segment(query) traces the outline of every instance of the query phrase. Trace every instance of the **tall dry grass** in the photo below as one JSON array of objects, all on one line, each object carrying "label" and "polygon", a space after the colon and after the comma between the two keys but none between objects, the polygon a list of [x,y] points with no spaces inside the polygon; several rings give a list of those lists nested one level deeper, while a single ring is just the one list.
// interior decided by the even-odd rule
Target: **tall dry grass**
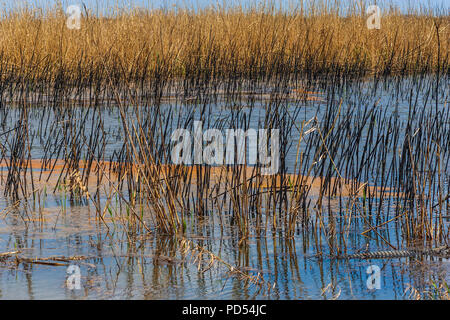
[{"label": "tall dry grass", "polygon": [[103,79],[106,71],[114,74],[116,80],[138,81],[159,78],[218,78],[227,77],[269,78],[281,74],[315,74],[365,75],[374,73],[385,75],[433,72],[449,73],[448,65],[450,20],[448,15],[434,16],[430,13],[419,12],[403,15],[394,9],[383,13],[380,30],[369,30],[366,26],[367,17],[364,7],[351,9],[345,17],[338,14],[340,7],[312,6],[307,10],[300,7],[294,11],[281,11],[267,5],[252,9],[233,8],[223,9],[212,8],[195,11],[181,10],[135,10],[129,11],[119,10],[111,17],[95,16],[87,10],[83,11],[80,31],[66,28],[67,17],[61,6],[45,12],[35,9],[26,9],[4,12],[0,21],[0,67],[3,81],[75,81],[82,82]]}]

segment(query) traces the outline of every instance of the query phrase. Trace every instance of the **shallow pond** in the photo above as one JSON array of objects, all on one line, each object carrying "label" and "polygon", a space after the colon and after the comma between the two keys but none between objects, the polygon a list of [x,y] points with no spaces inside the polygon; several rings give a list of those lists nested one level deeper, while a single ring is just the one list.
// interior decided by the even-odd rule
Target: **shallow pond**
[{"label": "shallow pond", "polygon": [[[427,297],[432,283],[449,282],[450,259],[426,257],[360,260],[356,259],[336,259],[332,254],[333,246],[326,242],[331,230],[320,225],[335,222],[334,234],[345,235],[346,251],[351,252],[385,250],[390,249],[387,242],[398,248],[406,247],[403,225],[395,221],[379,226],[377,234],[361,235],[368,227],[366,217],[376,226],[395,217],[397,204],[402,201],[393,194],[384,195],[383,203],[373,195],[369,209],[365,206],[365,195],[354,200],[364,207],[364,214],[357,210],[350,218],[343,212],[342,200],[348,198],[330,196],[323,201],[324,216],[318,220],[316,211],[310,210],[311,223],[304,227],[300,223],[293,236],[288,237],[282,227],[254,224],[248,237],[242,238],[231,209],[211,210],[199,217],[194,211],[185,216],[185,231],[177,236],[163,234],[153,227],[150,232],[137,231],[124,216],[128,213],[118,202],[110,201],[107,190],[99,190],[97,207],[115,207],[114,214],[108,209],[100,220],[93,202],[72,200],[64,188],[45,188],[26,199],[14,199],[5,191],[11,166],[8,160],[16,153],[19,139],[16,128],[23,123],[23,111],[19,106],[11,105],[0,112],[2,154],[0,214],[0,253],[17,252],[0,258],[0,298],[7,299],[334,299],[409,299],[414,289]],[[366,182],[371,186],[395,187],[399,150],[405,138],[407,124],[415,126],[411,129],[417,135],[419,127],[426,127],[421,121],[433,118],[437,112],[442,122],[439,130],[441,163],[439,178],[428,179],[422,188],[434,196],[438,187],[445,193],[449,190],[449,138],[441,133],[449,132],[448,87],[442,84],[436,97],[432,80],[421,86],[408,80],[382,86],[369,81],[341,87],[338,91],[319,87],[309,88],[317,99],[277,99],[273,102],[270,95],[258,99],[246,97],[234,102],[183,103],[164,101],[158,107],[146,106],[131,110],[127,120],[129,124],[136,123],[136,112],[146,119],[159,147],[169,146],[170,132],[179,127],[193,129],[193,120],[203,121],[204,129],[261,128],[273,112],[273,104],[283,111],[284,120],[279,123],[283,147],[281,168],[284,173],[297,173],[297,145],[305,154],[302,175],[315,160],[312,145],[318,141],[317,127],[325,126],[336,117],[338,132],[329,147],[337,146],[332,161],[325,159],[326,165],[313,167],[310,176],[326,175],[329,168],[338,167],[344,178]],[[89,108],[74,106],[68,114],[47,106],[36,105],[27,113],[28,159],[68,159],[74,154],[63,147],[76,136],[79,141],[78,160],[88,157],[88,148],[81,142],[93,139],[98,146],[94,151],[105,161],[119,161],[124,147],[124,129],[119,109],[115,106]],[[449,200],[440,206],[444,241],[448,243],[449,225]],[[75,288],[66,282],[74,276],[72,264],[80,274],[80,286]],[[146,207],[143,218],[148,226],[152,226],[152,216]],[[186,243],[201,246],[202,252],[186,248]],[[390,169],[382,172],[376,163],[384,163]],[[429,200],[433,206],[439,199],[430,195]],[[308,195],[314,204],[318,197],[313,193]],[[387,146],[381,156],[379,145]],[[41,170],[33,167],[34,174],[38,176]],[[411,120],[412,109],[418,117]],[[358,139],[349,135],[357,131]],[[430,114],[420,113],[425,107]],[[302,124],[315,119],[302,129]],[[61,260],[45,260],[57,256]],[[156,111],[159,121],[154,122]],[[366,146],[374,152],[366,152]]]}]

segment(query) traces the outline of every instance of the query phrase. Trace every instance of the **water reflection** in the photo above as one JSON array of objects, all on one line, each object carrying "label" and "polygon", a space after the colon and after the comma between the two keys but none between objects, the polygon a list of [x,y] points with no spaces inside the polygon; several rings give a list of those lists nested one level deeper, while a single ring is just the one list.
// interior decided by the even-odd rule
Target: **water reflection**
[{"label": "water reflection", "polygon": [[[69,290],[66,285],[67,267],[42,265],[24,262],[17,263],[13,257],[0,263],[0,280],[1,298],[12,299],[52,299],[56,298],[83,299],[271,299],[354,299],[406,299],[405,291],[410,285],[419,290],[425,291],[431,279],[445,279],[449,266],[449,261],[407,258],[384,260],[339,260],[314,254],[314,235],[298,234],[287,240],[280,231],[264,236],[253,236],[241,243],[235,228],[221,229],[209,221],[195,224],[194,230],[185,237],[206,248],[228,263],[250,275],[260,274],[265,281],[276,286],[269,293],[258,286],[236,276],[220,262],[215,262],[213,266],[205,271],[208,261],[203,261],[200,265],[189,256],[182,253],[178,239],[157,234],[142,237],[111,228],[109,233],[102,222],[93,218],[85,207],[73,207],[64,214],[56,212],[48,214],[48,220],[39,225],[23,226],[17,213],[10,213],[1,227],[1,240],[3,250],[14,248],[21,251],[20,257],[83,256],[87,259],[70,262],[79,266],[81,271],[81,290]],[[371,290],[367,288],[367,268],[374,264],[381,268],[381,290]]]}]

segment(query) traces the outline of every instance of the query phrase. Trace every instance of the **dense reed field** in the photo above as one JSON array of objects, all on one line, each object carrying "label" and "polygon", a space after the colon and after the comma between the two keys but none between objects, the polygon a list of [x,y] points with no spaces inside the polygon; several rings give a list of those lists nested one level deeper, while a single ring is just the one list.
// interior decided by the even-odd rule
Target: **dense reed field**
[{"label": "dense reed field", "polygon": [[442,12],[437,15],[425,10],[403,14],[394,9],[382,12],[382,28],[369,30],[366,26],[367,15],[364,7],[354,2],[343,15],[339,2],[328,3],[317,1],[306,9],[301,6],[281,11],[268,4],[249,9],[235,8],[213,8],[198,10],[117,10],[108,17],[97,16],[83,9],[80,30],[66,28],[67,16],[61,6],[44,12],[37,9],[26,9],[4,12],[0,20],[0,69],[3,83],[55,82],[71,84],[105,80],[107,73],[111,73],[115,80],[137,82],[152,79],[164,79],[175,78],[203,80],[244,77],[252,79],[271,79],[283,74],[298,74],[314,76],[328,74],[352,76],[369,74],[388,75],[434,72],[448,74],[449,68],[448,64],[450,25],[448,13]]}]

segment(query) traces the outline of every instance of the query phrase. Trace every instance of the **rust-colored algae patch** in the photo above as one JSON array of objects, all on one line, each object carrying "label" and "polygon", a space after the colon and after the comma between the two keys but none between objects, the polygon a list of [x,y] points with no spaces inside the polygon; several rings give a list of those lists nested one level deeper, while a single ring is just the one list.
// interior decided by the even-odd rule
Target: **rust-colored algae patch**
[{"label": "rust-colored algae patch", "polygon": [[[88,169],[87,188],[98,187],[100,181],[103,185],[112,182],[117,182],[118,176],[127,178],[127,173],[131,173],[131,177],[136,177],[145,172],[160,181],[175,179],[187,184],[196,185],[207,182],[210,188],[215,187],[221,192],[233,186],[244,185],[248,188],[258,189],[274,189],[287,188],[288,191],[303,188],[309,191],[310,196],[319,195],[323,190],[327,190],[324,186],[326,182],[329,188],[336,186],[337,195],[346,196],[361,196],[369,194],[375,194],[381,192],[381,188],[365,185],[357,181],[332,177],[327,181],[322,177],[303,176],[296,174],[288,174],[262,175],[259,168],[245,165],[221,166],[211,166],[197,165],[193,166],[166,164],[156,164],[148,166],[105,161],[78,161],[78,167],[73,168],[75,163],[57,159],[42,160],[33,158],[14,165],[22,169],[27,178],[31,178],[31,174],[29,169],[33,169],[33,182],[38,186],[44,185],[53,187],[62,182],[60,178],[65,176],[70,171],[79,171],[81,176]],[[11,163],[7,160],[2,160],[0,164],[0,168],[11,168]],[[3,170],[3,177],[7,173]],[[384,192],[390,191],[384,188]]]},{"label": "rust-colored algae patch", "polygon": [[325,93],[306,90],[302,88],[292,89],[292,95],[297,98],[301,98],[307,101],[314,101],[323,102],[327,101],[323,98],[319,96],[324,94]]}]

